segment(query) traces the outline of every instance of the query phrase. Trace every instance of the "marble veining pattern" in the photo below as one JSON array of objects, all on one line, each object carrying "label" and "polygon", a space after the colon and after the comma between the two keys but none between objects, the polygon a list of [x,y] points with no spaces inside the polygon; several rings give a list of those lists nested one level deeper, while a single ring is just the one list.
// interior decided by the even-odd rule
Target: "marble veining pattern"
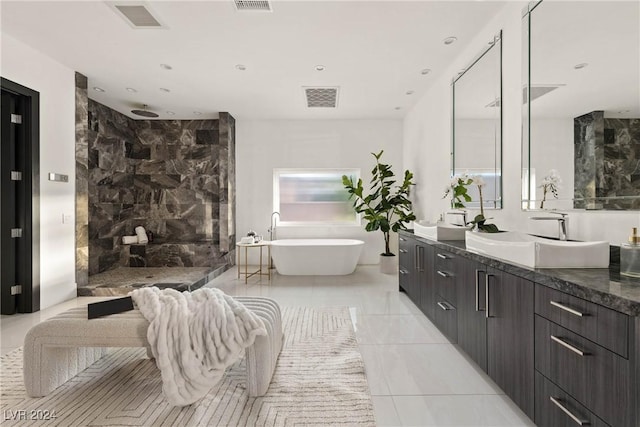
[{"label": "marble veining pattern", "polygon": [[226,264],[207,267],[176,267],[172,268],[162,267],[146,267],[134,268],[122,267],[108,270],[91,276],[88,285],[79,288],[78,296],[121,296],[126,295],[137,288],[155,286],[162,289],[169,287],[181,291],[192,291],[201,287],[224,272],[230,267]]},{"label": "marble veining pattern", "polygon": [[[221,201],[229,200],[229,192],[235,190],[227,185],[229,165],[235,159],[228,153],[235,134],[226,124],[226,132],[220,132],[220,120],[133,120],[94,101],[89,99],[89,142],[88,159],[89,221],[89,274],[94,274],[118,267],[205,267],[235,259],[229,253],[229,223],[233,224],[228,215],[221,215]],[[137,225],[141,225],[153,234],[153,241],[146,245],[121,245],[122,235],[133,235]],[[226,123],[234,119],[227,113],[222,113]],[[225,245],[221,245],[221,236],[225,237]],[[225,205],[223,209],[226,214],[229,208]]]},{"label": "marble veining pattern", "polygon": [[[614,210],[640,209],[640,201],[630,196],[640,196],[640,119],[620,119],[604,118],[604,111],[594,111],[574,119],[574,177],[575,181],[574,208],[600,208]],[[591,199],[586,201],[581,199]]]},{"label": "marble veining pattern", "polygon": [[604,306],[632,316],[640,316],[640,279],[621,276],[619,263],[612,260],[610,269],[555,269],[531,268],[514,264],[495,258],[488,257],[474,252],[468,251],[464,241],[436,241],[413,235],[411,231],[407,233],[419,241],[435,247],[487,265],[514,275]]},{"label": "marble veining pattern", "polygon": [[75,258],[77,286],[83,286],[88,283],[89,267],[89,219],[88,162],[88,81],[86,76],[76,72],[75,77],[75,158],[76,165],[75,170],[75,231],[76,249]]}]

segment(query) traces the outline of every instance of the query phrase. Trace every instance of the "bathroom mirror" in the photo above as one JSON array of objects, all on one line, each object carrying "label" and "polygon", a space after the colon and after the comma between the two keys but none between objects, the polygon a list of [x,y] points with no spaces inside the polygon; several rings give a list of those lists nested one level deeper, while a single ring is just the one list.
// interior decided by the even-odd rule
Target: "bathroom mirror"
[{"label": "bathroom mirror", "polygon": [[[502,209],[502,79],[501,66],[502,56],[501,31],[488,44],[470,64],[454,78],[452,84],[453,102],[452,125],[452,176],[461,174],[480,175],[486,181],[482,191],[482,201],[485,209]],[[473,202],[465,203],[466,208],[480,208],[479,192],[476,186],[471,186],[468,190]]]},{"label": "bathroom mirror", "polygon": [[[523,120],[522,209],[596,209],[619,210],[640,209],[640,3],[636,1],[603,1],[573,2],[545,0],[531,3],[523,15]],[[555,175],[561,179],[556,198],[549,188],[549,175]],[[545,182],[548,190],[544,198]]]}]

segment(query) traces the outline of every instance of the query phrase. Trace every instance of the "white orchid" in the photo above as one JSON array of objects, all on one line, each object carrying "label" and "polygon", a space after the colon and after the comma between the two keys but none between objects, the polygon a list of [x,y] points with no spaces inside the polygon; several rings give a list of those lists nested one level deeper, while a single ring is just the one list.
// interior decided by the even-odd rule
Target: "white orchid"
[{"label": "white orchid", "polygon": [[547,194],[549,191],[557,200],[558,196],[558,191],[561,187],[562,180],[558,173],[556,169],[551,169],[548,175],[543,178],[539,187],[543,189],[543,197],[540,205],[540,209],[543,209]]},{"label": "white orchid", "polygon": [[486,183],[484,179],[481,175],[475,175],[471,177],[470,177],[472,181],[472,184],[476,185],[479,187],[483,187],[487,184]]}]

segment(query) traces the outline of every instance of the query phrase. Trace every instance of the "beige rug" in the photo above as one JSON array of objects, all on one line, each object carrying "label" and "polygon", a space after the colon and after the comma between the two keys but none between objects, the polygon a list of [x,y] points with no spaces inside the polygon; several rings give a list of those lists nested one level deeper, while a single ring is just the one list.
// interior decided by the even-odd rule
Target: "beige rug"
[{"label": "beige rug", "polygon": [[103,358],[46,397],[34,399],[26,396],[22,378],[22,349],[15,350],[0,359],[1,413],[0,425],[38,426],[49,425],[72,426],[299,426],[328,425],[375,426],[371,398],[353,328],[347,308],[301,308],[283,309],[285,341],[270,388],[264,397],[249,398],[244,385],[245,370],[244,361],[238,362],[229,369],[224,379],[201,401],[188,407],[176,408],[168,406],[162,395],[160,375],[153,362],[146,358],[144,349],[118,349]]}]

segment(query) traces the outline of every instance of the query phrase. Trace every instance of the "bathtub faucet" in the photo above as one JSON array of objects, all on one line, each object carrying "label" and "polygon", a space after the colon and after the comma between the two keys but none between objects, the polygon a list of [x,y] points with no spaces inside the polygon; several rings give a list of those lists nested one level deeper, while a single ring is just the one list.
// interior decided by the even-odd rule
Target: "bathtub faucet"
[{"label": "bathtub faucet", "polygon": [[270,226],[268,230],[270,238],[271,239],[268,240],[273,241],[276,236],[277,221],[274,221],[274,217],[277,213],[278,219],[280,219],[280,213],[276,211],[274,211],[271,215]]}]

